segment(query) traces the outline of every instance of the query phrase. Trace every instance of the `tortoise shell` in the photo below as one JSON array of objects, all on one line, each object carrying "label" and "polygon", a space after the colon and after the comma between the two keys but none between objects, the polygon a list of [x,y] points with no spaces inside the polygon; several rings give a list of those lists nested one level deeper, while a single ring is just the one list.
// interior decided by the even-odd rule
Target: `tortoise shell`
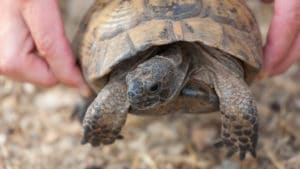
[{"label": "tortoise shell", "polygon": [[88,12],[80,26],[79,31],[75,40],[75,52],[78,56],[83,70],[84,75],[89,84],[98,90],[102,88],[105,84],[108,76],[115,66],[130,58],[136,57],[138,53],[153,47],[172,43],[180,41],[184,41],[209,46],[217,49],[241,60],[245,70],[245,80],[250,83],[261,67],[262,59],[262,46],[261,35],[255,19],[244,0],[228,0],[224,1],[216,0],[97,0]]}]

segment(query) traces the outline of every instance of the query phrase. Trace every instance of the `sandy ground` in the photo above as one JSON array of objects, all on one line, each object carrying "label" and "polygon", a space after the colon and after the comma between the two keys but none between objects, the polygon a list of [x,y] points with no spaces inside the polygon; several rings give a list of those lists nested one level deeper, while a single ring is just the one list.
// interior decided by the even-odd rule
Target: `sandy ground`
[{"label": "sandy ground", "polygon": [[[249,156],[242,162],[236,157],[225,159],[225,149],[216,149],[212,145],[220,134],[220,121],[218,113],[202,115],[184,115],[178,114],[161,117],[140,117],[130,116],[122,133],[126,138],[112,145],[98,148],[80,144],[81,134],[81,126],[77,121],[70,118],[73,107],[81,99],[75,91],[64,86],[59,86],[49,89],[44,89],[28,84],[17,83],[0,76],[0,168],[7,169],[52,169],[56,168],[65,169],[169,169],[294,169],[300,169],[300,113],[300,69],[299,64],[292,67],[284,74],[272,79],[267,79],[254,83],[252,88],[258,103],[260,119],[260,135],[258,147],[258,157],[254,159]],[[71,40],[83,13],[92,0],[61,0],[62,8],[68,36]],[[250,6],[254,10],[260,25],[262,34],[265,37],[272,12],[271,6],[261,4],[254,0],[248,0]]]}]

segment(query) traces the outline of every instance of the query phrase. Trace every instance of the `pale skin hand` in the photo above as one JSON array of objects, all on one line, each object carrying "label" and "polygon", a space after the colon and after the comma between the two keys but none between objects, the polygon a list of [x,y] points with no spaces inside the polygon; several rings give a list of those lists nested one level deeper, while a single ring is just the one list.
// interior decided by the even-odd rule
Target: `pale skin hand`
[{"label": "pale skin hand", "polygon": [[0,74],[7,76],[15,80],[25,82],[30,82],[37,85],[48,87],[55,85],[59,83],[63,83],[79,90],[82,95],[88,95],[89,89],[85,83],[79,70],[75,63],[75,58],[74,58],[68,41],[65,35],[59,10],[57,0],[0,0]]},{"label": "pale skin hand", "polygon": [[[295,62],[300,59],[300,0],[274,0],[274,4],[275,11],[270,27],[267,39],[267,43],[264,49],[264,65],[263,74],[266,76],[272,76],[277,75],[285,71]],[[273,2],[272,0],[262,0],[268,2]]]}]

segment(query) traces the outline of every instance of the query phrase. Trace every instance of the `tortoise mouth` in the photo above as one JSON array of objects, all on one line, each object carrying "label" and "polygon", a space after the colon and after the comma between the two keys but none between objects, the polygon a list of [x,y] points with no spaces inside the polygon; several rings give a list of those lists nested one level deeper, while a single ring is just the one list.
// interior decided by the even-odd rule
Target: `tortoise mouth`
[{"label": "tortoise mouth", "polygon": [[160,99],[155,98],[151,98],[150,100],[149,98],[144,100],[142,99],[143,100],[139,99],[132,99],[134,100],[129,99],[130,104],[134,109],[143,110],[155,107],[156,106],[160,103],[159,100]]}]

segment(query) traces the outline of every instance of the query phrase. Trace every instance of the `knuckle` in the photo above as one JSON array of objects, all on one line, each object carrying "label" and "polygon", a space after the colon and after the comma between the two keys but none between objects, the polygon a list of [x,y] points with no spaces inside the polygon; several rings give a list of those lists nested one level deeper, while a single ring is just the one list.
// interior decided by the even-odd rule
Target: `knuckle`
[{"label": "knuckle", "polygon": [[55,50],[55,43],[51,37],[45,36],[42,38],[37,42],[38,44],[37,43],[38,49],[40,54],[45,57],[49,57],[50,56],[51,58],[51,55],[48,54],[51,53],[52,50]]}]

